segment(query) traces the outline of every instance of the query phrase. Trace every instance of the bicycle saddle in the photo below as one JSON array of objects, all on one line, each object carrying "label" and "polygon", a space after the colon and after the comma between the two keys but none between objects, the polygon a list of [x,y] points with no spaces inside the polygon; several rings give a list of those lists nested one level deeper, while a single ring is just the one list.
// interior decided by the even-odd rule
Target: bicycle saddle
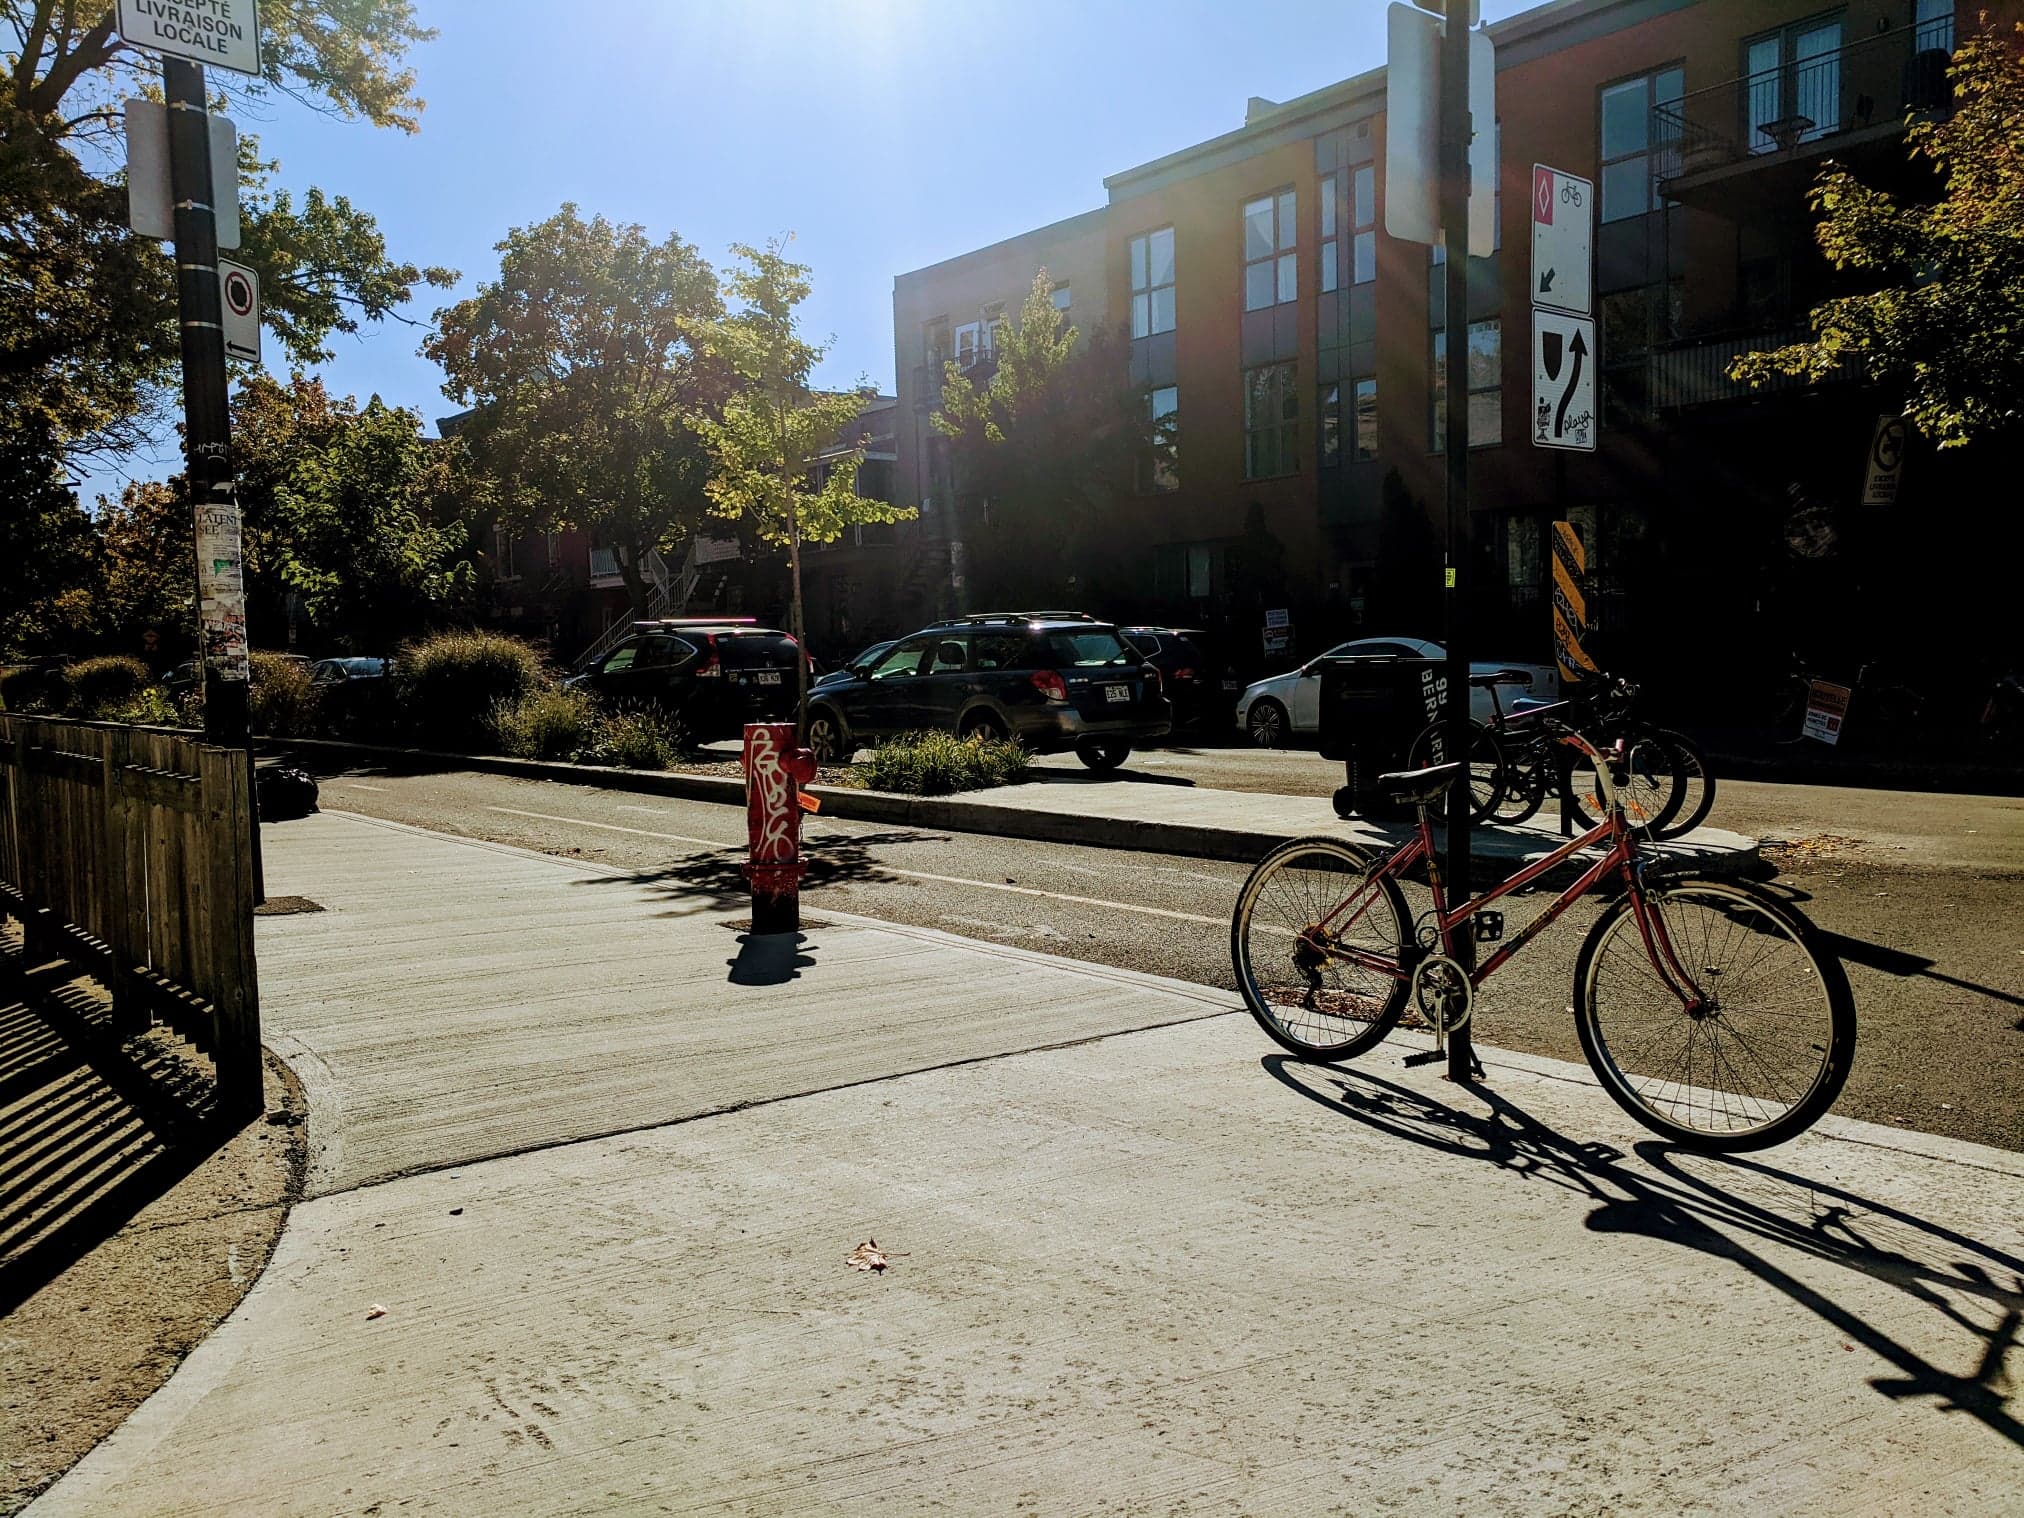
[{"label": "bicycle saddle", "polygon": [[1533,682],[1529,673],[1520,670],[1508,668],[1488,673],[1471,673],[1466,683],[1473,688],[1490,688],[1494,686],[1516,684],[1530,690]]},{"label": "bicycle saddle", "polygon": [[1377,777],[1375,785],[1394,804],[1409,806],[1426,806],[1439,799],[1462,773],[1463,766],[1459,761],[1407,771],[1383,774]]}]

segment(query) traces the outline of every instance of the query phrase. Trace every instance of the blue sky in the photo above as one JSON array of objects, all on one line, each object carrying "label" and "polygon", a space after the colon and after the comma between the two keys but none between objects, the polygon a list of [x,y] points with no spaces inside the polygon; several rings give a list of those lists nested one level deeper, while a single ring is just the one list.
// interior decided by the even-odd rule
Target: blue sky
[{"label": "blue sky", "polygon": [[[240,121],[282,165],[279,183],[346,194],[377,216],[394,257],[462,271],[455,293],[424,289],[407,315],[418,321],[498,273],[494,246],[509,228],[544,219],[563,203],[686,238],[721,266],[728,246],[791,231],[815,281],[805,328],[836,341],[818,379],[893,386],[891,291],[893,276],[1103,203],[1102,177],[1239,126],[1250,94],[1285,100],[1382,63],[1385,26],[1382,0],[584,0],[417,0],[421,18],[441,34],[412,58],[427,107],[415,136],[325,118],[284,99]],[[335,358],[321,370],[333,389],[416,408],[432,420],[456,408],[440,392],[441,375],[416,353],[423,331],[391,321],[334,342]],[[176,469],[173,440],[131,470],[146,478]],[[1520,0],[1483,0],[1490,20],[1527,8]],[[105,475],[87,483],[86,496],[119,483]]]}]

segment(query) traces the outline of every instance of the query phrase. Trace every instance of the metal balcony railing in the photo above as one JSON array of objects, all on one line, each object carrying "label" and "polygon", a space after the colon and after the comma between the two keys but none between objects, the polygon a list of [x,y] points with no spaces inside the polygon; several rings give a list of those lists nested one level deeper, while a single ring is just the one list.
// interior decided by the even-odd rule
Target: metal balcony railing
[{"label": "metal balcony railing", "polygon": [[[1779,375],[1756,388],[1728,377],[1731,364],[1741,355],[1784,347],[1812,336],[1809,328],[1801,324],[1781,328],[1715,335],[1673,343],[1604,364],[1604,379],[1612,404],[1639,416],[1746,400],[1809,388],[1810,382],[1802,377]],[[1837,381],[1856,377],[1845,369],[1831,377]]]},{"label": "metal balcony railing", "polygon": [[1945,110],[1948,102],[1947,69],[1953,37],[1951,17],[1874,34],[1800,57],[1796,32],[1773,44],[1782,55],[1779,62],[1651,108],[1653,172],[1665,194],[1670,181],[1757,159],[1826,151],[1849,134],[1902,123],[1908,115]]}]

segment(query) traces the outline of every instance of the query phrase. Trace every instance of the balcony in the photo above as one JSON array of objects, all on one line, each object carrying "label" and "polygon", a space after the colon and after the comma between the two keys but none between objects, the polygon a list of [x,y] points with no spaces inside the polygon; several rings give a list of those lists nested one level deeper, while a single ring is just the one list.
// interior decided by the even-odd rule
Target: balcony
[{"label": "balcony", "polygon": [[1752,69],[1739,77],[1651,107],[1651,140],[1656,146],[1653,171],[1664,199],[1726,213],[1790,205],[1804,193],[1823,157],[1847,162],[1897,142],[1911,117],[1945,111],[1950,97],[1946,74],[1953,38],[1951,17],[1842,42],[1841,22],[1832,20],[1755,39],[1744,50]]},{"label": "balcony", "polygon": [[[1752,400],[1814,388],[1804,377],[1779,375],[1758,388],[1729,378],[1729,366],[1743,354],[1773,350],[1811,337],[1810,327],[1796,325],[1778,329],[1715,335],[1673,343],[1605,365],[1604,377],[1611,404],[1635,415],[1652,416],[1662,413]],[[1859,377],[1846,366],[1830,382],[1843,382]]]}]

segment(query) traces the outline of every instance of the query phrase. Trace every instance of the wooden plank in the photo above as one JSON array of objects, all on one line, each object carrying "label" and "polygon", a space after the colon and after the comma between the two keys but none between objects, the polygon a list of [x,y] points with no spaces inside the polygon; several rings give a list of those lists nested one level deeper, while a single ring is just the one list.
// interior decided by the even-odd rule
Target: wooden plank
[{"label": "wooden plank", "polygon": [[201,783],[199,775],[127,763],[119,767],[113,787],[126,797],[154,806],[189,812],[198,810],[202,805]]},{"label": "wooden plank", "polygon": [[215,819],[209,841],[213,891],[208,906],[213,984],[205,990],[217,1011],[218,1046],[214,1059],[218,1074],[220,1110],[233,1116],[257,1113],[263,1105],[261,1059],[253,920],[253,889],[250,829],[253,817],[247,765],[242,751],[207,747],[199,758],[207,793],[215,786],[218,804],[205,809]]},{"label": "wooden plank", "polygon": [[[147,905],[145,873],[136,847],[147,809],[127,786],[115,782],[107,787],[107,905],[109,920],[106,938],[112,952],[105,979],[113,1000],[114,1029],[125,1039],[147,1031],[153,1020],[146,1000],[135,981],[136,968],[145,961]],[[125,775],[131,756],[131,736],[123,731],[107,734],[107,761],[113,777]]]}]

